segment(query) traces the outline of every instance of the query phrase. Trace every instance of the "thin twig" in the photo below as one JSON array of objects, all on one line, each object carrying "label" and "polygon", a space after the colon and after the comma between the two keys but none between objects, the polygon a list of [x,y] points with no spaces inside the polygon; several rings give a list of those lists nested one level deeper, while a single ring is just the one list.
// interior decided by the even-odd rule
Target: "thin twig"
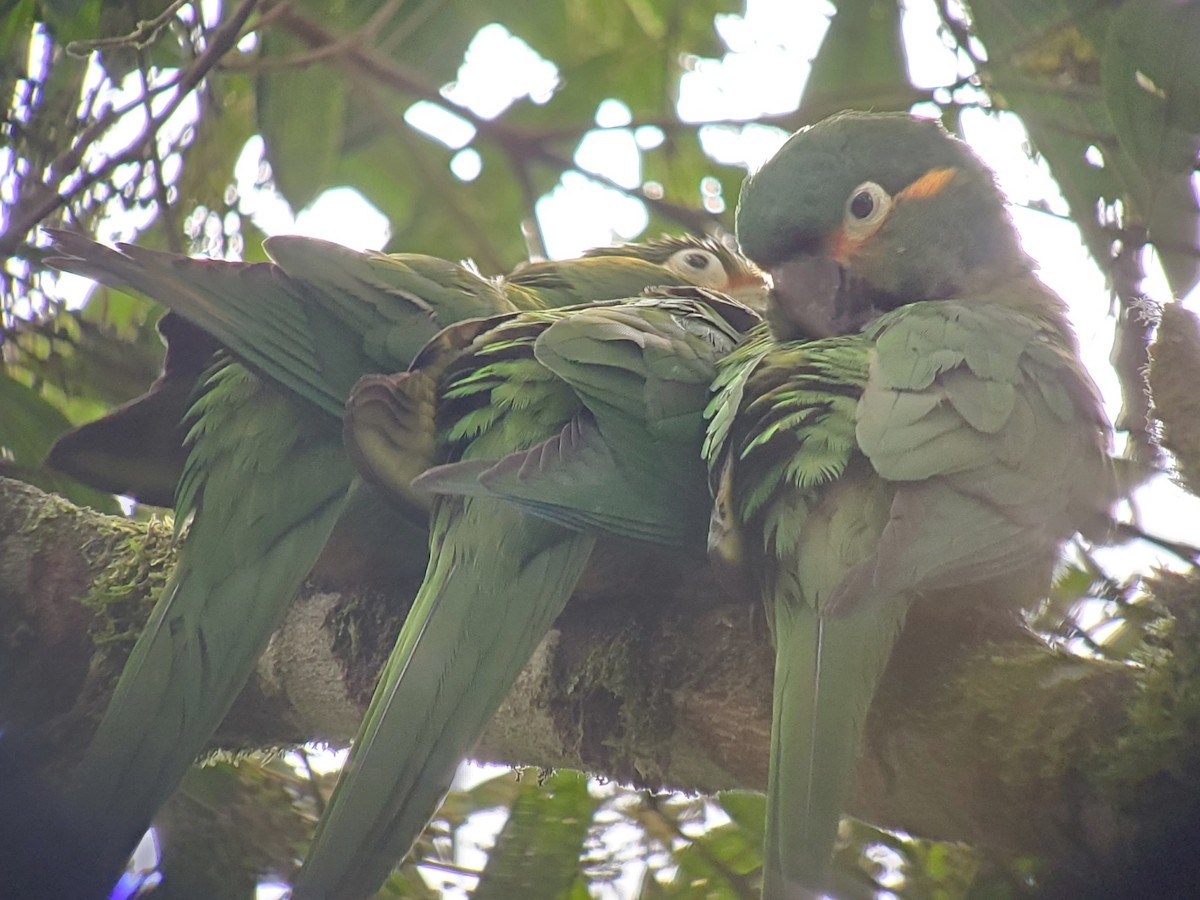
[{"label": "thin twig", "polygon": [[654,823],[662,826],[679,838],[687,842],[730,887],[737,897],[748,900],[759,896],[750,878],[733,870],[720,860],[704,842],[683,832],[678,822],[672,817],[663,812],[657,798],[650,791],[644,791],[643,796],[648,809],[635,818],[645,827],[651,817]]},{"label": "thin twig", "polygon": [[296,751],[301,759],[306,775],[307,783],[313,799],[319,817],[323,817],[326,809],[326,802],[320,790],[316,774],[312,768],[309,756],[305,748],[301,745]]},{"label": "thin twig", "polygon": [[[64,206],[99,182],[108,178],[117,167],[131,161],[143,158],[149,140],[154,140],[158,129],[168,120],[182,102],[226,53],[236,44],[242,26],[258,4],[259,0],[244,0],[230,18],[211,34],[209,44],[192,66],[181,72],[174,84],[179,90],[159,116],[149,121],[141,137],[122,152],[111,157],[102,165],[91,171],[82,172],[79,180],[70,190],[61,193],[48,184],[40,185],[43,189],[13,210],[8,229],[0,239],[0,257],[13,256],[30,231],[56,210]],[[83,153],[90,143],[82,139],[94,130],[89,125],[72,148],[59,160],[76,159],[75,165],[64,169],[54,169],[54,176],[59,182],[80,165]],[[130,108],[142,104],[140,98],[130,104]]]},{"label": "thin twig", "polygon": [[[173,252],[182,253],[177,217],[169,201],[168,188],[166,184],[161,155],[156,133],[149,140],[147,147],[149,153],[153,174],[156,198],[166,231],[168,248]],[[148,123],[153,121],[153,110],[148,90],[147,67],[148,61],[144,49],[138,48],[139,64],[139,79]]]},{"label": "thin twig", "polygon": [[132,33],[121,36],[69,42],[66,47],[66,53],[79,58],[86,58],[91,52],[105,49],[130,46],[140,51],[149,46],[155,39],[160,31],[170,23],[176,12],[191,0],[175,0],[161,13],[152,19],[139,21]]}]

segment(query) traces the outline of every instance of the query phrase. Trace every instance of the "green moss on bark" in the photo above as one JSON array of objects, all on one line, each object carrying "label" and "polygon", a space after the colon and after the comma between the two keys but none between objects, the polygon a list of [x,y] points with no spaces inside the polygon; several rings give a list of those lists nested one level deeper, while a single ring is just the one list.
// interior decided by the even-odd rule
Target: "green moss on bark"
[{"label": "green moss on bark", "polygon": [[103,566],[81,603],[94,614],[90,635],[98,651],[123,661],[145,625],[149,613],[166,583],[175,555],[173,528],[168,522],[158,519],[142,522],[113,518],[105,518],[96,522],[96,537],[82,548],[90,564]]},{"label": "green moss on bark", "polygon": [[1163,616],[1147,628],[1145,644],[1135,662],[1144,668],[1127,707],[1128,724],[1115,743],[1096,756],[1097,782],[1110,794],[1124,818],[1140,824],[1140,840],[1159,841],[1162,832],[1176,828],[1182,818],[1193,819],[1200,808],[1200,574],[1160,573],[1148,583],[1149,589],[1163,609]]}]

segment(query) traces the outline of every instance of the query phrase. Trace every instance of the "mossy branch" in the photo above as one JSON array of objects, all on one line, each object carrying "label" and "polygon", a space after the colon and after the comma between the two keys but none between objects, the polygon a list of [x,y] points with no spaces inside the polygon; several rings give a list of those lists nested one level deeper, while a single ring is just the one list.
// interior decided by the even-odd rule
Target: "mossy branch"
[{"label": "mossy branch", "polygon": [[[1036,857],[1043,884],[1075,886],[1131,869],[1144,845],[1162,849],[1162,836],[1196,831],[1200,726],[1200,658],[1192,648],[1200,646],[1200,582],[1174,575],[1159,580],[1165,610],[1143,666],[1084,659],[1052,649],[1008,615],[984,608],[914,609],[870,716],[853,811],[874,823],[934,838],[966,841],[996,854]],[[544,641],[478,748],[479,759],[589,770],[632,783],[702,791],[765,786],[772,654],[767,629],[753,602],[725,597],[703,564],[614,544],[605,547],[555,631]],[[0,706],[7,731],[42,738],[48,766],[66,766],[78,751],[171,557],[171,535],[162,524],[133,523],[81,510],[19,482],[0,480]],[[408,587],[395,596],[377,587],[310,584],[295,605],[216,740],[227,749],[282,746],[313,739],[343,743],[354,733],[379,665],[386,656],[411,598]],[[1182,852],[1173,865],[1196,868],[1195,853]]]}]

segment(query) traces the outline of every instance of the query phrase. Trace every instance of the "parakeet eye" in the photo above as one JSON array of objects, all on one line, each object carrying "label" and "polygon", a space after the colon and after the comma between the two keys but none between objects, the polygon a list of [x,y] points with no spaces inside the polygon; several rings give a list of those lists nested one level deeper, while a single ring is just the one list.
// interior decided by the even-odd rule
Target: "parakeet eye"
[{"label": "parakeet eye", "polygon": [[876,183],[868,181],[861,184],[852,191],[847,201],[844,219],[844,228],[851,237],[864,237],[874,231],[885,219],[892,205],[892,199],[888,192]]},{"label": "parakeet eye", "polygon": [[665,266],[668,270],[692,283],[702,287],[721,288],[725,286],[727,279],[727,274],[718,256],[710,251],[697,248],[689,248],[677,251],[666,261]]}]

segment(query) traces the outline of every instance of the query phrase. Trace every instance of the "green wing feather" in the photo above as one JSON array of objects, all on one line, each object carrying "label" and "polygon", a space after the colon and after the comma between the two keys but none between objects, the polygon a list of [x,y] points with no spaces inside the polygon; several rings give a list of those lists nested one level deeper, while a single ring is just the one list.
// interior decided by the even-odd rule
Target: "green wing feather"
[{"label": "green wing feather", "polygon": [[187,258],[125,244],[115,251],[68,232],[52,231],[58,255],[47,260],[53,265],[151,296],[198,325],[249,368],[339,418],[352,383],[369,371],[392,371],[406,364],[441,326],[469,317],[490,315],[515,309],[498,285],[461,265],[432,257],[398,254],[359,253],[329,242],[297,236],[273,237],[264,244],[276,263],[235,263]]},{"label": "green wing feather", "polygon": [[[430,566],[413,610],[407,619],[295,889],[296,898],[359,897],[372,893],[426,825],[451,778],[573,590],[594,545],[588,527],[644,536],[678,528],[687,499],[659,488],[640,495],[624,493],[626,485],[645,486],[654,474],[678,485],[678,466],[703,506],[707,497],[698,452],[703,430],[702,412],[718,356],[729,351],[753,315],[715,300],[661,298],[596,307],[528,313],[450,328],[384,390],[377,378],[365,379],[351,397],[346,436],[354,454],[373,455],[354,449],[367,404],[373,443],[389,409],[401,410],[394,429],[429,429],[419,419],[436,415],[442,466],[420,480],[435,492]],[[581,458],[594,465],[582,487],[564,481],[581,474]],[[408,446],[402,435],[387,437],[388,445]],[[394,399],[411,390],[420,403]],[[436,387],[436,402],[427,402],[430,383]]]},{"label": "green wing feather", "polygon": [[569,384],[590,412],[588,418],[573,420],[559,432],[527,451],[509,455],[488,466],[461,463],[431,468],[414,485],[430,492],[489,495],[511,501],[531,512],[575,529],[601,531],[650,542],[700,550],[709,498],[704,487],[704,468],[697,450],[704,436],[695,401],[715,375],[715,364],[759,318],[747,309],[710,294],[683,291],[653,296],[644,301],[599,306],[558,319],[536,338],[533,355],[549,372]]},{"label": "green wing feather", "polygon": [[[1018,603],[1047,585],[1062,542],[1076,531],[1103,531],[1107,508],[1116,492],[1107,451],[1107,423],[1094,387],[1076,358],[1073,340],[1051,321],[1034,317],[1012,300],[1008,303],[942,301],[913,304],[880,319],[871,329],[876,346],[872,370],[859,410],[856,439],[878,475],[896,486],[892,514],[873,555],[848,574],[831,603],[835,609],[909,591],[927,592],[984,584],[998,603]],[[1016,296],[1046,291],[1032,277],[1027,284],[1009,284],[1005,290]]]}]

